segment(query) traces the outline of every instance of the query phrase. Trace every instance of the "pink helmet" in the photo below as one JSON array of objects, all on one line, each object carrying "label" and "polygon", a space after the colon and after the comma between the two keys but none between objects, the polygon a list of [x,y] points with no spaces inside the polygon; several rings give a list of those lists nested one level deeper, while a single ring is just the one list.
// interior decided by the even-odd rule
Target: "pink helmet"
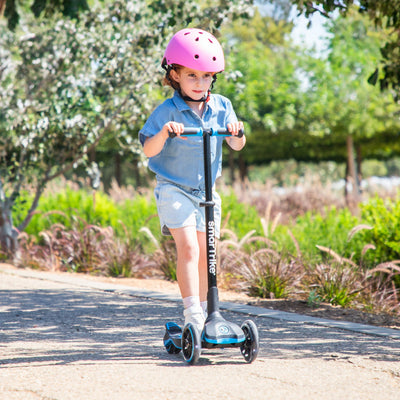
[{"label": "pink helmet", "polygon": [[206,72],[219,72],[223,71],[225,66],[223,50],[219,42],[213,35],[206,31],[193,28],[187,28],[179,31],[174,35],[168,44],[164,54],[162,65],[178,64],[183,66],[189,68]]}]

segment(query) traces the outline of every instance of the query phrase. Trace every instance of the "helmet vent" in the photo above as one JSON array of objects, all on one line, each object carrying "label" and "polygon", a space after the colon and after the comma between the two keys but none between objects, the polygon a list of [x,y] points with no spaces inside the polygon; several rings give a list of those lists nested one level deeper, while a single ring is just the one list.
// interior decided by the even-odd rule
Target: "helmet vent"
[{"label": "helmet vent", "polygon": [[194,56],[195,59],[199,59],[199,55],[197,54],[195,55]]},{"label": "helmet vent", "polygon": [[213,57],[212,60],[215,61],[216,61],[216,57]]}]

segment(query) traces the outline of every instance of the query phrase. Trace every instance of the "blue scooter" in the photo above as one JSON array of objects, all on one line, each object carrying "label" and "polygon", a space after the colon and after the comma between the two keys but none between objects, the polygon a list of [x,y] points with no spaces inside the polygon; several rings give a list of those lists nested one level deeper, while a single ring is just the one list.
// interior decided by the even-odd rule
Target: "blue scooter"
[{"label": "blue scooter", "polygon": [[[208,307],[208,315],[202,332],[199,332],[190,322],[182,328],[174,322],[167,322],[165,326],[164,345],[169,354],[177,354],[182,351],[184,360],[190,365],[194,365],[198,362],[202,349],[209,348],[220,348],[239,347],[246,362],[251,363],[256,359],[259,349],[259,336],[256,324],[250,319],[242,323],[241,327],[224,319],[220,313],[216,271],[216,248],[214,222],[214,204],[212,194],[211,173],[210,136],[232,136],[227,130],[220,130],[196,128],[184,128],[184,135],[203,136],[205,185],[205,201],[200,205],[205,207],[206,227],[208,279],[208,291],[207,295]],[[176,137],[176,133],[170,132],[170,138]],[[239,137],[243,135],[241,131]]]}]

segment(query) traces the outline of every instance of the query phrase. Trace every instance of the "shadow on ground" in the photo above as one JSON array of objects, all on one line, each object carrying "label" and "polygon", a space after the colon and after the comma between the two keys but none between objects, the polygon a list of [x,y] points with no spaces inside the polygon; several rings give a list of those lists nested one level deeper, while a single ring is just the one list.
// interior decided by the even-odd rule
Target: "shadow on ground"
[{"label": "shadow on ground", "polygon": [[[179,304],[173,302],[153,300],[107,292],[79,289],[40,289],[35,290],[0,290],[0,366],[30,365],[84,363],[89,364],[116,360],[129,363],[157,363],[163,366],[184,366],[181,355],[168,355],[163,347],[164,323],[169,320],[174,320],[181,324],[181,309]],[[380,361],[400,361],[400,341],[365,335],[319,326],[261,318],[254,318],[259,329],[261,346],[259,360],[278,358],[296,359],[317,357],[334,360],[360,356]],[[245,363],[238,349],[217,350],[204,350],[198,365]],[[226,318],[239,324],[249,317],[231,312],[223,312]]]}]

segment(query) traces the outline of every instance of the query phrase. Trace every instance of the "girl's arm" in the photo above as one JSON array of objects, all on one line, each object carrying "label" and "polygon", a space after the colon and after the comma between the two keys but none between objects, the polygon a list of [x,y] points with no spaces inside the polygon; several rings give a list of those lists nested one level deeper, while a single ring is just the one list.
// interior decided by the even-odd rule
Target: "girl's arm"
[{"label": "girl's arm", "polygon": [[[169,136],[169,132],[174,132],[178,137],[182,133],[184,129],[184,125],[173,121],[168,121],[158,133],[153,136],[146,139],[144,143],[143,149],[144,153],[147,157],[151,157],[155,156],[160,153],[163,148],[165,143]],[[186,139],[184,136],[180,139]]]},{"label": "girl's arm", "polygon": [[228,131],[233,135],[231,136],[226,137],[226,140],[229,146],[234,150],[238,151],[242,149],[245,145],[246,141],[246,138],[244,134],[241,138],[237,136],[240,130],[244,130],[243,122],[241,121],[240,121],[232,123],[228,123],[227,126]]}]

